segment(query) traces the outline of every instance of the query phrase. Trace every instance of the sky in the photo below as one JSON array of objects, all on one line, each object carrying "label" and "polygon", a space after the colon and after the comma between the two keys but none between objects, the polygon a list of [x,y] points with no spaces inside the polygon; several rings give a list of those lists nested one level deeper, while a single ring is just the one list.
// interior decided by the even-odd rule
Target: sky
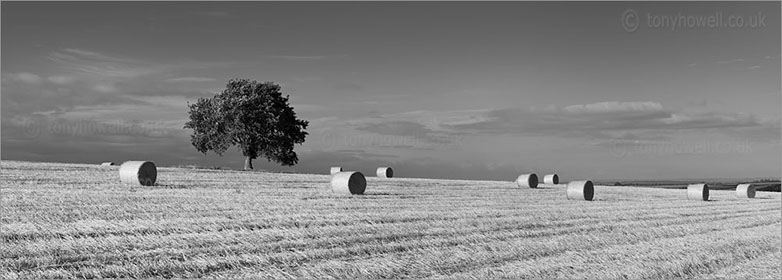
[{"label": "sky", "polygon": [[372,175],[377,166],[391,166],[400,177],[513,180],[521,173],[558,173],[563,181],[575,180],[779,177],[782,167],[780,32],[780,2],[594,2],[226,2],[1,2],[1,109],[0,156],[5,160],[89,163],[153,160],[159,167],[192,165],[240,169],[244,165],[240,150],[234,148],[222,156],[200,153],[190,144],[187,103],[219,93],[232,77],[279,83],[300,118],[310,121],[306,142],[295,149],[301,161],[291,168],[258,158],[254,167],[263,170],[327,174],[331,165]]}]

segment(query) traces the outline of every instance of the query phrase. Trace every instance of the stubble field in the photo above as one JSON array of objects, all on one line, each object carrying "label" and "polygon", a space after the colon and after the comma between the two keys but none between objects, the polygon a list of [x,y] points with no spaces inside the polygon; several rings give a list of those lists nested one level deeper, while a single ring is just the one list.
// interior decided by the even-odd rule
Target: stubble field
[{"label": "stubble field", "polygon": [[[779,193],[758,192],[756,200],[737,199],[733,191],[712,191],[711,201],[686,201],[686,190],[595,186],[595,201],[566,201],[564,186],[542,186],[538,189],[520,188],[510,181],[468,181],[367,177],[367,192],[361,196],[332,195],[328,175],[321,175],[158,168],[158,184],[152,187],[130,187],[119,184],[117,168],[88,165],[2,161],[0,278],[188,277],[287,278],[601,278],[722,278],[779,279],[782,242],[782,201]],[[371,170],[362,170],[368,177]]]}]

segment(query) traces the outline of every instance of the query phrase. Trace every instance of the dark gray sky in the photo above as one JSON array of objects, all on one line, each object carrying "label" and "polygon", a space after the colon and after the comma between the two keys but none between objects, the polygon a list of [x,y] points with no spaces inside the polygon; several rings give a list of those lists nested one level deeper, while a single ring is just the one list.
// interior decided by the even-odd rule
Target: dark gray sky
[{"label": "dark gray sky", "polygon": [[243,160],[237,150],[220,157],[200,154],[189,144],[189,131],[181,129],[187,117],[187,103],[217,93],[232,76],[281,83],[300,117],[311,121],[306,143],[296,148],[301,161],[296,167],[283,168],[259,158],[258,168],[324,174],[332,164],[371,174],[378,165],[392,165],[399,176],[511,180],[522,172],[559,172],[563,179],[630,179],[779,176],[781,168],[780,3],[691,2],[687,3],[459,2],[229,2],[2,2],[2,159],[90,163],[136,159],[154,160],[159,165],[201,165],[240,168]]}]

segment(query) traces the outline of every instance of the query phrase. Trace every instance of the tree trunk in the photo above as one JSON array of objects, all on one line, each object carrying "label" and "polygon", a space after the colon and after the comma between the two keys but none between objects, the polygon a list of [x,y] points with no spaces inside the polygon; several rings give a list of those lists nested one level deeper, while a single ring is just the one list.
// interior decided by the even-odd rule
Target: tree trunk
[{"label": "tree trunk", "polygon": [[252,158],[249,156],[247,156],[245,157],[244,170],[253,170],[252,162]]}]

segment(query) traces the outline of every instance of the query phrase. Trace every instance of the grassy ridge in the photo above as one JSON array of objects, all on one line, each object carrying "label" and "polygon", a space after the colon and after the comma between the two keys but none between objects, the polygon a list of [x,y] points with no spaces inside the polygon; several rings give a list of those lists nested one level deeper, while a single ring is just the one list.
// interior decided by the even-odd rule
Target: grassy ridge
[{"label": "grassy ridge", "polygon": [[348,197],[331,194],[328,175],[312,175],[159,168],[158,187],[132,187],[119,185],[116,167],[3,161],[0,239],[3,243],[0,265],[0,278],[165,277],[381,278],[394,277],[471,278],[691,278],[776,278],[780,273],[780,248],[782,244],[782,206],[779,193],[758,192],[758,200],[739,200],[732,191],[712,191],[712,202],[688,201],[684,190],[597,186],[594,202],[566,201],[563,186],[543,186],[539,189],[521,189],[511,182],[368,178],[367,195]]}]

